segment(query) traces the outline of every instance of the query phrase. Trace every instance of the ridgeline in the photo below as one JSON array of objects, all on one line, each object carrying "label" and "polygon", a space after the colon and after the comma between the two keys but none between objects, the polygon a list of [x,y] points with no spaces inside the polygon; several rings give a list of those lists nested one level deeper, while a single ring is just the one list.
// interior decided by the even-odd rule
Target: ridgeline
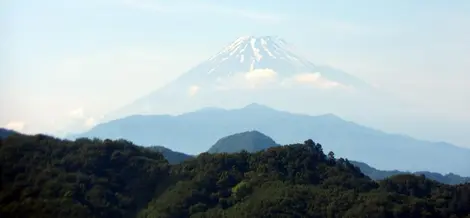
[{"label": "ridgeline", "polygon": [[300,144],[273,147],[254,153],[247,152],[215,154],[203,153],[178,164],[170,165],[159,151],[134,145],[126,140],[99,140],[79,139],[75,141],[61,140],[43,135],[30,136],[14,134],[0,140],[0,217],[151,217],[365,217],[470,217],[470,184],[448,185],[428,180],[423,176],[399,175],[378,181],[372,180],[346,159],[334,157],[333,151],[325,155],[321,145],[310,140]]}]

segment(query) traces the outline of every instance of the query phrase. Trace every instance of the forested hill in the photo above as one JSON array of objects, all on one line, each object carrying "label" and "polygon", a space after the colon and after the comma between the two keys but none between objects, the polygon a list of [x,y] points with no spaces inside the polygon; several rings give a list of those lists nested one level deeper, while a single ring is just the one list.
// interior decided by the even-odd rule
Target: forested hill
[{"label": "forested hill", "polygon": [[69,141],[64,141],[43,135],[30,136],[18,135],[12,135],[0,141],[0,171],[1,175],[0,196],[0,217],[133,217],[153,198],[157,187],[168,177],[168,164],[162,155],[134,145],[126,141],[95,140],[81,139],[73,142]]},{"label": "forested hill", "polygon": [[64,141],[41,135],[31,136],[13,135],[0,141],[0,217],[170,217],[379,217],[470,217],[470,184],[452,186],[431,181],[422,176],[405,175],[397,176],[378,182],[373,181],[347,160],[335,158],[333,153],[324,154],[320,145],[308,139],[305,143],[271,148],[255,153],[213,154],[205,153],[176,165],[169,165],[161,153],[134,145],[127,141],[95,140],[82,139],[75,141]]},{"label": "forested hill", "polygon": [[[257,131],[251,131],[247,132],[243,132],[224,137],[217,141],[208,151],[210,153],[232,153],[239,152],[243,150],[250,152],[255,152],[279,145],[269,137]],[[356,161],[351,161],[352,164],[360,168],[363,173],[375,180],[381,180],[395,175],[404,174],[411,174],[413,172],[409,172],[394,170],[389,171],[383,170],[379,170],[372,167],[365,163]],[[470,182],[470,177],[464,177],[454,174],[449,174],[443,175],[439,173],[424,171],[420,171],[418,172],[414,172],[413,174],[419,175],[423,174],[428,178],[446,184],[459,184],[467,182]],[[181,154],[164,152],[164,156],[171,160],[170,162],[175,163],[181,162],[189,158]]]}]

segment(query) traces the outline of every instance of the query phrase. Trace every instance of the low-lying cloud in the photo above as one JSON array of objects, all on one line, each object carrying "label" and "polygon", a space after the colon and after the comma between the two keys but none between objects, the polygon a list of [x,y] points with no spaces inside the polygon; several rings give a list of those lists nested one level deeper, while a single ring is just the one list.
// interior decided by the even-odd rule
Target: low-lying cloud
[{"label": "low-lying cloud", "polygon": [[84,111],[82,107],[81,107],[74,109],[70,111],[69,112],[69,116],[73,118],[80,119],[84,117]]},{"label": "low-lying cloud", "polygon": [[194,86],[189,87],[188,91],[188,95],[191,97],[195,96],[199,91],[200,89],[200,87],[196,85],[192,85]]},{"label": "low-lying cloud", "polygon": [[74,123],[74,125],[78,125],[82,127],[90,128],[96,125],[97,124],[97,120],[94,117],[86,115],[84,110],[83,107],[79,107],[77,108],[72,110],[68,113],[71,119],[71,123]]},{"label": "low-lying cloud", "polygon": [[321,73],[317,72],[315,73],[307,73],[299,74],[295,76],[292,78],[287,79],[287,82],[292,82],[298,85],[304,85],[311,86],[316,88],[327,89],[335,88],[345,86],[340,83],[331,80],[325,79],[327,78],[322,77]]},{"label": "low-lying cloud", "polygon": [[312,73],[305,73],[295,74],[294,76],[282,78],[278,73],[271,69],[256,69],[251,71],[242,73],[237,73],[230,77],[218,80],[217,88],[222,90],[235,89],[250,89],[273,88],[304,88],[327,89],[346,88],[347,86],[338,82],[330,80],[322,76],[322,74],[318,72]]},{"label": "low-lying cloud", "polygon": [[277,73],[274,71],[270,69],[256,69],[249,72],[245,73],[244,77],[246,81],[248,81],[249,84],[251,88],[255,88],[264,85],[271,83],[273,83],[277,81]]},{"label": "low-lying cloud", "polygon": [[87,127],[92,127],[96,125],[96,120],[92,117],[90,117],[86,119],[84,125]]},{"label": "low-lying cloud", "polygon": [[26,125],[24,122],[20,121],[12,121],[8,122],[5,126],[6,130],[7,129],[18,131],[23,131]]}]

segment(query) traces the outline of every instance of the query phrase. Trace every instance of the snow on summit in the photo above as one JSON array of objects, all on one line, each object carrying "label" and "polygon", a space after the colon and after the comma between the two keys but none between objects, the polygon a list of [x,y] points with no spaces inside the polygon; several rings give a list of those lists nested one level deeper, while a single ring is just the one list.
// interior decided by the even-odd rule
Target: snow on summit
[{"label": "snow on summit", "polygon": [[267,69],[276,72],[278,76],[285,77],[291,76],[297,73],[311,72],[316,67],[311,63],[293,52],[290,45],[284,40],[275,36],[263,36],[259,37],[251,36],[244,36],[236,39],[206,61],[195,68],[186,73],[182,78],[191,78],[191,80],[198,78],[212,78],[216,81],[242,73],[247,73],[262,69],[265,70]]},{"label": "snow on summit", "polygon": [[306,61],[295,55],[291,52],[287,43],[282,39],[278,37],[272,36],[264,36],[260,37],[250,36],[244,36],[238,38],[218,53],[210,58],[209,61],[215,60],[222,61],[232,57],[238,58],[242,64],[245,60],[248,61],[260,62],[263,58],[272,59],[281,59],[302,62]]},{"label": "snow on summit", "polygon": [[312,85],[318,88],[330,88],[346,86],[357,84],[358,80],[353,77],[342,72],[316,66],[305,58],[295,52],[292,45],[291,45],[281,38],[276,36],[243,36],[234,40],[214,55],[196,67],[183,74],[176,82],[185,86],[191,86],[196,84],[204,88],[215,86],[225,89],[230,89],[228,82],[233,87],[240,87],[244,85],[251,87],[256,87],[269,81],[276,81],[280,84],[290,84],[294,83],[302,85]]},{"label": "snow on summit", "polygon": [[317,90],[338,90],[342,92],[351,88],[356,89],[368,85],[361,80],[342,71],[327,67],[316,65],[297,53],[289,43],[279,37],[273,36],[243,36],[234,40],[210,58],[184,73],[177,79],[115,112],[112,116],[133,113],[145,114],[152,113],[168,113],[168,111],[182,111],[189,108],[195,108],[210,105],[235,105],[253,102],[266,102],[271,98],[277,101],[280,95],[289,96],[287,100],[298,94],[297,90],[307,88],[309,92],[301,91],[299,93],[322,94]]}]

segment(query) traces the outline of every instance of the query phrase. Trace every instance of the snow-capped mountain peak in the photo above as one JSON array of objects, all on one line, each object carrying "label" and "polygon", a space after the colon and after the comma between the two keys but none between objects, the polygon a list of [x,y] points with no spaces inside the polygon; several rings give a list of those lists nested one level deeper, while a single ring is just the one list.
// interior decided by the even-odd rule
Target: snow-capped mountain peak
[{"label": "snow-capped mountain peak", "polygon": [[[169,84],[119,110],[115,114],[128,111],[132,111],[140,113],[155,113],[159,111],[178,111],[199,105],[199,106],[216,105],[234,105],[250,102],[267,102],[267,98],[277,99],[278,96],[296,95],[298,88],[311,88],[308,93],[320,94],[324,92],[315,92],[315,90],[336,90],[346,90],[368,87],[366,83],[357,78],[342,71],[323,66],[316,66],[298,54],[292,46],[280,37],[272,36],[242,36],[231,42],[212,57],[191,69]],[[275,93],[269,98],[266,93]],[[302,95],[308,92],[300,91]],[[163,108],[172,108],[167,110]]]},{"label": "snow-capped mountain peak", "polygon": [[242,36],[233,41],[226,46],[213,56],[196,67],[188,71],[175,81],[172,86],[180,84],[177,86],[188,87],[192,90],[206,89],[209,87],[217,87],[221,89],[227,89],[227,87],[241,87],[240,83],[246,86],[258,86],[259,80],[264,82],[275,81],[283,86],[294,83],[307,83],[322,87],[334,87],[355,86],[360,85],[361,81],[343,72],[314,65],[309,61],[298,54],[293,46],[281,38],[276,36]]},{"label": "snow-capped mountain peak", "polygon": [[291,45],[281,38],[276,36],[243,36],[236,39],[206,61],[202,63],[185,74],[181,79],[189,82],[200,81],[197,83],[213,83],[213,81],[219,81],[237,74],[251,72],[258,69],[265,70],[267,69],[275,72],[280,77],[290,77],[296,73],[314,72],[315,66],[310,62],[296,53]]},{"label": "snow-capped mountain peak", "polygon": [[238,38],[215,55],[210,58],[209,61],[216,60],[223,61],[230,57],[234,57],[238,58],[241,63],[248,61],[260,62],[263,58],[274,59],[282,59],[296,61],[301,62],[305,60],[296,55],[295,56],[291,50],[291,47],[286,41],[279,37],[275,36],[263,36],[259,37],[251,36],[243,36]]}]

